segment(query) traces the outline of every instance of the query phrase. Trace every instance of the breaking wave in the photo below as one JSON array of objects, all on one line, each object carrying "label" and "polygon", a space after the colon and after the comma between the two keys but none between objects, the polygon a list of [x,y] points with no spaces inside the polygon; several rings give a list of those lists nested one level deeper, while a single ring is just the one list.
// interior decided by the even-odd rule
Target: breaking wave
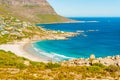
[{"label": "breaking wave", "polygon": [[36,53],[41,56],[49,59],[50,61],[51,59],[53,63],[54,62],[66,60],[73,59],[75,57],[70,57],[63,55],[52,52],[49,53],[40,49],[39,47],[39,49],[34,46],[34,44],[32,44],[32,48],[34,49],[35,53]]}]

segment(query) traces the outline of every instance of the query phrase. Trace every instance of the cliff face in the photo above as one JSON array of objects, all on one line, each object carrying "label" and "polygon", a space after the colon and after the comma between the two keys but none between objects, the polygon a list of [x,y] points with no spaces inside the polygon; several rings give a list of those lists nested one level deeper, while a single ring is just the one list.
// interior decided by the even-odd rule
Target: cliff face
[{"label": "cliff face", "polygon": [[[12,15],[16,16],[16,17],[21,19],[24,20],[29,21],[35,23],[47,23],[58,22],[62,22],[69,21],[69,20],[65,18],[58,15],[57,14],[54,10],[49,4],[46,0],[0,0],[0,8],[5,10]],[[4,13],[2,12],[0,12],[0,13]]]}]

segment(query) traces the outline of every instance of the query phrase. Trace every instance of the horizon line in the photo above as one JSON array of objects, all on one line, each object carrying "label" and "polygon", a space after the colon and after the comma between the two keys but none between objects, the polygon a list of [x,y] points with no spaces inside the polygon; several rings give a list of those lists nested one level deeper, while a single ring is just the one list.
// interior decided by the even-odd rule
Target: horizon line
[{"label": "horizon line", "polygon": [[120,16],[62,16],[65,17],[69,17],[67,18],[72,17],[97,17],[95,18],[100,17],[105,17],[103,18],[107,17],[111,18],[109,17],[113,18],[112,17],[120,18]]}]

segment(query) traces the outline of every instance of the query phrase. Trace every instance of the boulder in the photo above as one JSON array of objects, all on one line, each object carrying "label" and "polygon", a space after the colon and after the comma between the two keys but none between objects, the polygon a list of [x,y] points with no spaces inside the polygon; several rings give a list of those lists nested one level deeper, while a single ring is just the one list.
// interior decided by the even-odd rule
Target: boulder
[{"label": "boulder", "polygon": [[99,60],[96,59],[92,61],[92,64],[99,63]]},{"label": "boulder", "polygon": [[105,58],[105,59],[100,60],[100,63],[107,66],[112,65],[116,64],[115,63],[115,61],[114,60]]},{"label": "boulder", "polygon": [[90,57],[90,59],[95,59],[95,55],[93,54],[91,54]]},{"label": "boulder", "polygon": [[120,55],[116,55],[115,58],[116,59],[120,59]]},{"label": "boulder", "polygon": [[118,66],[120,67],[120,62],[118,62],[117,65]]},{"label": "boulder", "polygon": [[24,61],[24,63],[27,67],[28,66],[30,65],[30,61]]}]

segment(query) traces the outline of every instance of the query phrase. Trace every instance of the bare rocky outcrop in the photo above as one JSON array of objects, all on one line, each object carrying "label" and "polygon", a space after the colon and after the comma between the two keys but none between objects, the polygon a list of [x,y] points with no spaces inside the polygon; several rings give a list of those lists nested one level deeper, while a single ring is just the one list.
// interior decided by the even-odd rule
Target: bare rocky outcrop
[{"label": "bare rocky outcrop", "polygon": [[[106,66],[115,65],[116,66],[120,66],[120,55],[113,56],[109,56],[102,58],[95,58],[95,56],[93,54],[91,58],[91,55],[90,58],[85,59],[87,58],[73,59],[66,61],[61,62],[62,65],[65,66],[91,66],[93,64],[98,63],[102,64]],[[94,60],[93,57],[94,56]]]}]

